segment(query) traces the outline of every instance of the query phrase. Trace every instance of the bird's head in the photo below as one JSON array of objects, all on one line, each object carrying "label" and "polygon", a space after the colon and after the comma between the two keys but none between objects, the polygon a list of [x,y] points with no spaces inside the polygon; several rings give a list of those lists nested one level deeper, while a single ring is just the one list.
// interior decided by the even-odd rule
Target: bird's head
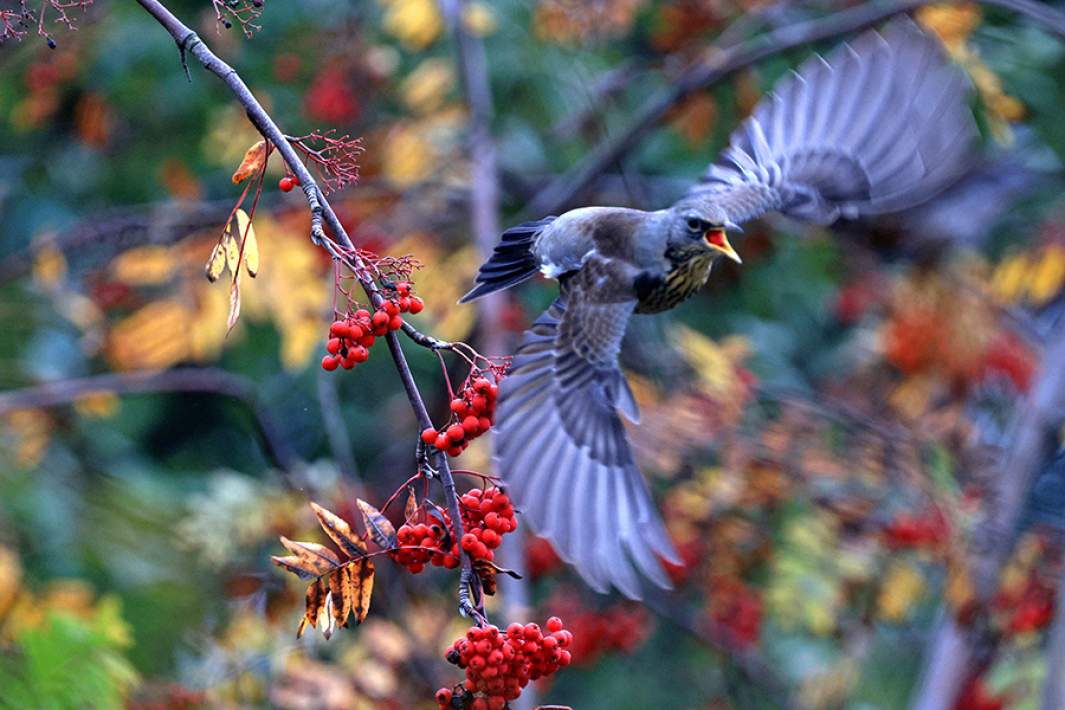
[{"label": "bird's head", "polygon": [[672,208],[670,221],[669,246],[687,252],[694,249],[711,252],[716,256],[725,256],[738,263],[742,263],[741,258],[730,244],[726,233],[727,229],[739,230],[739,226],[728,220],[725,214],[711,205],[699,204],[681,204]]}]

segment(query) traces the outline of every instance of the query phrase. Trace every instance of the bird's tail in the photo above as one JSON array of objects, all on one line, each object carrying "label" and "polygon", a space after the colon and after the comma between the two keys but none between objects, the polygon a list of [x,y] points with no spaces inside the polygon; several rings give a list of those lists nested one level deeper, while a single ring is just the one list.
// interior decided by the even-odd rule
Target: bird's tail
[{"label": "bird's tail", "polygon": [[555,217],[548,217],[540,220],[524,223],[511,228],[504,232],[491,257],[482,265],[476,278],[476,285],[460,299],[458,303],[465,303],[489,294],[518,284],[533,276],[539,270],[539,262],[531,250],[536,237]]}]

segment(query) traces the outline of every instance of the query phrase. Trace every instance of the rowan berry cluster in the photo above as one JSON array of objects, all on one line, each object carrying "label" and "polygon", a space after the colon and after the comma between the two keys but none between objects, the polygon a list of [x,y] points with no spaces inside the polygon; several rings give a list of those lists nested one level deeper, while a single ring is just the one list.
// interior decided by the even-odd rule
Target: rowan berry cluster
[{"label": "rowan berry cluster", "polygon": [[547,620],[547,634],[536,624],[512,624],[503,632],[493,625],[470,628],[465,635],[454,642],[445,655],[447,661],[466,670],[466,682],[452,689],[442,688],[435,694],[440,709],[461,708],[468,710],[503,710],[508,702],[519,697],[523,689],[530,681],[553,674],[561,667],[569,665],[571,658],[568,649],[573,637],[557,616]]},{"label": "rowan berry cluster", "polygon": [[498,390],[498,386],[485,377],[471,375],[467,380],[467,384],[450,403],[451,416],[449,425],[440,430],[430,427],[423,430],[421,437],[423,442],[447,453],[452,456],[457,456],[462,453],[472,440],[487,432],[492,426]]},{"label": "rowan berry cluster", "polygon": [[406,568],[413,574],[421,573],[426,564],[452,569],[459,567],[458,545],[453,542],[454,537],[451,531],[450,516],[445,512],[443,516],[446,529],[438,524],[429,525],[425,523],[412,524],[406,523],[400,527],[397,533],[398,548],[389,552],[390,557],[398,564]]},{"label": "rowan berry cluster", "polygon": [[502,536],[517,529],[515,511],[507,495],[498,487],[491,487],[484,490],[474,489],[463,495],[460,500],[460,508],[463,520],[464,534],[460,542],[461,547],[475,560],[493,561],[495,549],[501,544]]},{"label": "rowan berry cluster", "polygon": [[343,319],[338,319],[330,325],[329,338],[326,344],[327,354],[322,361],[322,368],[328,371],[333,371],[340,367],[351,369],[356,365],[367,360],[369,355],[369,348],[373,346],[376,338],[401,328],[404,322],[400,314],[407,312],[415,314],[421,311],[424,305],[421,299],[410,295],[411,284],[404,282],[396,286],[396,297],[383,301],[378,309],[372,313],[365,309],[358,309]]},{"label": "rowan berry cluster", "polygon": [[493,550],[499,546],[503,535],[517,529],[515,511],[506,494],[495,486],[485,490],[473,489],[460,498],[464,533],[462,540],[455,541],[450,514],[446,511],[438,512],[441,523],[404,523],[397,532],[398,547],[389,553],[392,560],[416,574],[424,570],[426,564],[452,569],[459,565],[459,546],[475,561],[484,560],[491,562],[494,558]]}]

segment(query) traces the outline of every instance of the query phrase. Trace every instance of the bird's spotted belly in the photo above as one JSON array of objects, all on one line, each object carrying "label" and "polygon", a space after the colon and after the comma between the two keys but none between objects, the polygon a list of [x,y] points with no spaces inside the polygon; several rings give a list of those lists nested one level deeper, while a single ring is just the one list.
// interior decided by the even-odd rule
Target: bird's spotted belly
[{"label": "bird's spotted belly", "polygon": [[665,277],[661,284],[648,292],[638,302],[635,311],[639,313],[656,313],[671,309],[688,298],[705,285],[708,279],[713,258],[710,254],[700,254],[677,264]]}]

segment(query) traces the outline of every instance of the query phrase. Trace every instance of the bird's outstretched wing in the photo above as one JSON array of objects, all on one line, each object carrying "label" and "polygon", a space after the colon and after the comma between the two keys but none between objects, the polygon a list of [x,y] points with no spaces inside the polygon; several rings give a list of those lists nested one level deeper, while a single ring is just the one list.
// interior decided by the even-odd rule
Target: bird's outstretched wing
[{"label": "bird's outstretched wing", "polygon": [[977,130],[967,103],[968,80],[944,55],[941,44],[907,18],[892,22],[882,34],[871,30],[824,58],[816,55],[768,94],[733,134],[729,146],[684,200],[711,200],[721,205],[731,221],[741,222],[772,210],[825,225],[841,218],[896,211],[924,202],[949,185],[964,170]]},{"label": "bird's outstretched wing", "polygon": [[635,267],[593,253],[578,272],[563,283],[563,294],[527,331],[513,361],[511,373],[501,382],[494,442],[497,468],[523,515],[596,590],[606,592],[612,585],[631,598],[641,598],[640,573],[664,588],[671,586],[658,558],[678,560],[643,479],[635,465],[618,410],[635,421],[637,408],[617,362],[621,340],[636,301],[631,292]]}]

